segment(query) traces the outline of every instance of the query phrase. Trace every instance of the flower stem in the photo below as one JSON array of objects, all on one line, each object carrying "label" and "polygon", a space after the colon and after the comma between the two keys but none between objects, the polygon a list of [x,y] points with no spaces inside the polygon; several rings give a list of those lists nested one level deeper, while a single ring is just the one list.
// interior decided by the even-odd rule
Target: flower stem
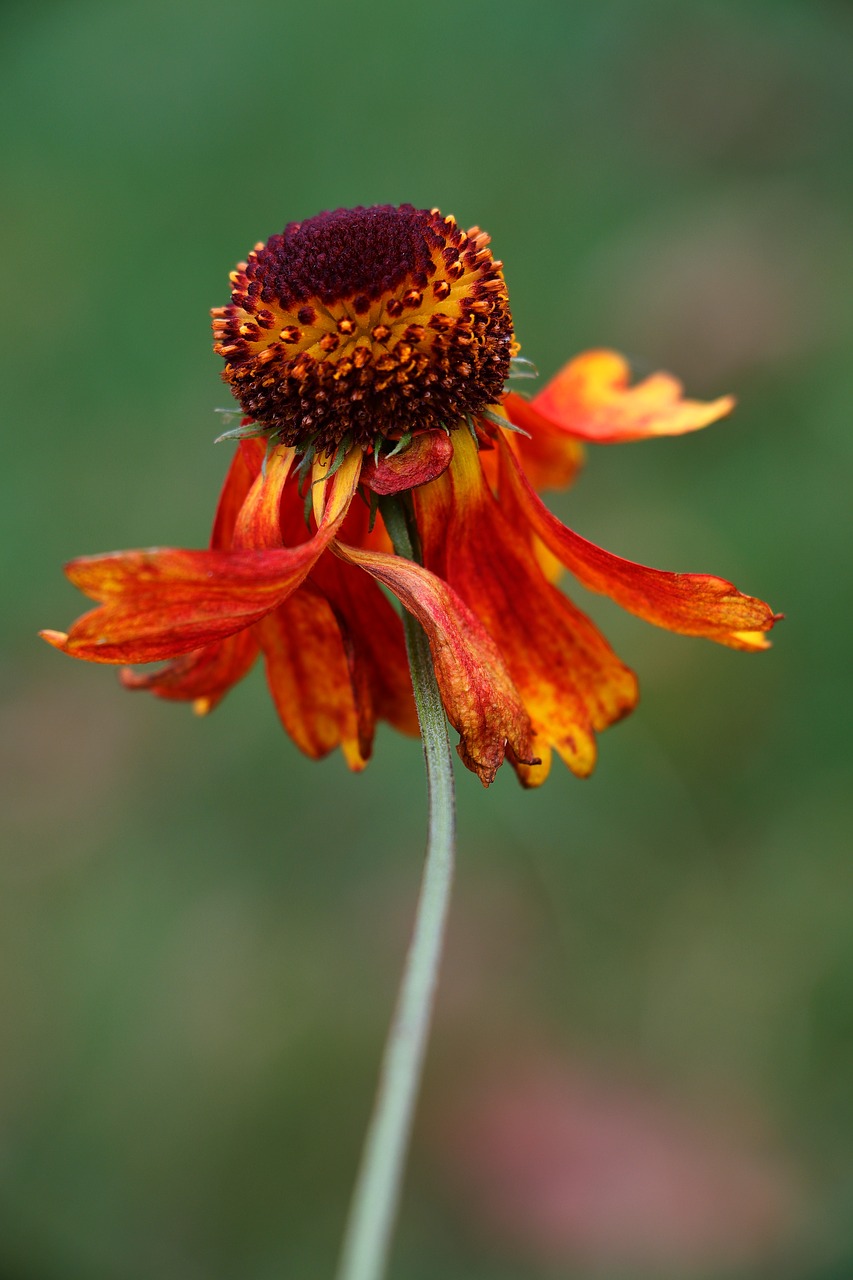
[{"label": "flower stem", "polygon": [[[452,762],[444,712],[436,682],[428,641],[419,622],[406,613],[404,619],[407,648],[426,764],[429,799],[429,827],[426,856],[413,933],[384,1053],[375,1103],[364,1146],[346,1229],[337,1280],[380,1280],[384,1274],[400,1196],[406,1158],[432,1014],[453,877],[455,813]],[[381,501],[383,518],[397,554],[413,560],[418,554],[402,501],[396,498]]]}]

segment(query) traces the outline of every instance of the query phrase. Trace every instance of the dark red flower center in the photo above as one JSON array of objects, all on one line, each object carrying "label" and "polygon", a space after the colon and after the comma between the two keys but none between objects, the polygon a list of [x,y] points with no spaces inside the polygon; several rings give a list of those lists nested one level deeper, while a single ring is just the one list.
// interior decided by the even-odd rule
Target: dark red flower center
[{"label": "dark red flower center", "polygon": [[293,224],[254,249],[232,274],[232,304],[214,310],[215,350],[226,359],[224,375],[247,415],[286,444],[330,452],[343,442],[368,447],[378,439],[394,440],[440,426],[452,430],[466,417],[499,400],[515,348],[507,293],[500,266],[488,248],[489,237],[477,228],[464,233],[452,218],[406,205],[336,210]]}]

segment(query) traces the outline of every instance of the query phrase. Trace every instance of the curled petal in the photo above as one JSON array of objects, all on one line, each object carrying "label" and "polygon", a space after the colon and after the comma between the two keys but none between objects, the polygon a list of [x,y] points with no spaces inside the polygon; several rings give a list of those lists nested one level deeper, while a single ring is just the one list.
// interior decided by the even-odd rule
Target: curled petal
[{"label": "curled petal", "polygon": [[373,491],[382,495],[389,495],[420,486],[434,480],[447,469],[453,454],[453,445],[449,435],[442,430],[429,430],[414,436],[409,446],[398,454],[380,456],[378,463],[369,454],[365,459],[362,475],[363,482]]},{"label": "curled petal", "polygon": [[331,608],[319,592],[304,585],[259,622],[254,629],[264,654],[268,684],[283,725],[298,747],[311,758],[320,759],[340,744],[351,768],[361,770],[370,756],[372,744],[372,724],[366,734],[361,731],[349,670],[340,631]]},{"label": "curled petal", "polygon": [[119,675],[124,688],[135,690],[147,690],[164,699],[180,701],[193,701],[196,714],[207,714],[218,704],[232,686],[244,677],[253,665],[258,653],[258,643],[251,629],[246,629],[206,647],[175,659],[165,667],[152,671],[139,672],[126,667]]},{"label": "curled petal", "polygon": [[588,589],[608,596],[628,611],[656,625],[686,635],[703,636],[730,647],[747,650],[764,649],[769,645],[765,635],[781,617],[761,600],[740,593],[729,581],[711,575],[671,573],[643,566],[611,554],[565,527],[543,504],[529,484],[511,450],[501,440],[501,493],[506,489],[543,543]]},{"label": "curled petal", "polygon": [[734,406],[734,398],[727,395],[709,403],[682,399],[683,385],[671,375],[658,372],[630,388],[630,367],[622,356],[611,350],[592,350],[570,361],[533,399],[532,406],[538,414],[572,436],[600,444],[632,441],[654,436],[681,434],[699,429],[728,414]]},{"label": "curled petal", "polygon": [[461,736],[457,750],[466,767],[477,773],[484,785],[489,785],[506,754],[532,764],[536,762],[531,744],[529,719],[495,644],[474,615],[451,588],[426,569],[402,557],[357,548],[336,542],[332,549],[343,559],[361,567],[396,594],[405,608],[421,623],[428,637],[436,676],[448,719]]},{"label": "curled petal", "polygon": [[272,450],[262,471],[258,473],[247,496],[240,509],[234,532],[233,545],[235,549],[264,549],[282,546],[280,511],[283,491],[291,471],[295,457],[294,449],[278,446]]},{"label": "curled petal", "polygon": [[297,548],[274,551],[217,552],[158,549],[120,553],[74,561],[65,568],[69,579],[85,593],[104,603],[75,622],[60,647],[71,656],[105,663],[142,663],[175,657],[218,641],[254,623],[299,585],[330,536],[326,533]]},{"label": "curled petal", "polygon": [[418,497],[417,512],[428,564],[434,547],[444,544],[447,579],[495,639],[533,724],[537,753],[543,758],[540,766],[517,765],[519,776],[526,785],[538,785],[546,777],[552,746],[575,773],[586,777],[594,767],[596,756],[595,734],[623,716],[637,703],[636,676],[622,664],[593,624],[545,579],[528,538],[524,517],[514,519],[498,506],[485,479],[476,445],[469,437],[460,435],[450,472],[452,501],[439,491],[427,490]]}]

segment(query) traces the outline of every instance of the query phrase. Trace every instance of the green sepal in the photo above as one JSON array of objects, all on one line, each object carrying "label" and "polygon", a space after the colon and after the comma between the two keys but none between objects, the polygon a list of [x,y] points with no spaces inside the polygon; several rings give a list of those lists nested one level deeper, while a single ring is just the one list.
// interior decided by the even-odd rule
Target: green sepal
[{"label": "green sepal", "polygon": [[341,466],[351,447],[351,442],[348,436],[343,438],[340,442],[329,470],[322,476],[313,481],[312,485],[322,482],[332,477]]},{"label": "green sepal", "polygon": [[252,425],[244,425],[229,429],[215,438],[214,443],[218,443],[231,440],[241,441],[249,439],[267,437],[269,434],[270,429],[260,427],[256,424]]},{"label": "green sepal", "polygon": [[478,411],[478,416],[485,418],[493,424],[531,439],[530,433],[510,421],[506,418],[498,414],[487,408]]},{"label": "green sepal", "polygon": [[510,367],[508,377],[511,379],[534,379],[539,377],[539,371],[533,362],[523,357],[512,357],[510,360]]},{"label": "green sepal", "polygon": [[412,440],[412,432],[407,431],[403,434],[395,447],[387,453],[386,457],[390,458],[400,453],[410,445]]}]

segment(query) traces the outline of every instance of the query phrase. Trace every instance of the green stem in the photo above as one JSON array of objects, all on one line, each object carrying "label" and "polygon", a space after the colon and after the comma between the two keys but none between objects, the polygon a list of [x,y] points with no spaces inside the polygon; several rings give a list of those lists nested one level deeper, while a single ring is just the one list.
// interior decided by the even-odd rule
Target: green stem
[{"label": "green stem", "polygon": [[[427,770],[429,801],[429,828],[426,856],[413,933],[382,1062],[374,1109],[367,1133],[347,1223],[337,1280],[380,1280],[384,1273],[396,1216],[432,1014],[453,877],[455,813],[452,762],[443,707],[436,682],[428,641],[419,622],[404,612],[406,642]],[[382,500],[383,519],[398,555],[415,560],[412,534],[400,499]]]}]

